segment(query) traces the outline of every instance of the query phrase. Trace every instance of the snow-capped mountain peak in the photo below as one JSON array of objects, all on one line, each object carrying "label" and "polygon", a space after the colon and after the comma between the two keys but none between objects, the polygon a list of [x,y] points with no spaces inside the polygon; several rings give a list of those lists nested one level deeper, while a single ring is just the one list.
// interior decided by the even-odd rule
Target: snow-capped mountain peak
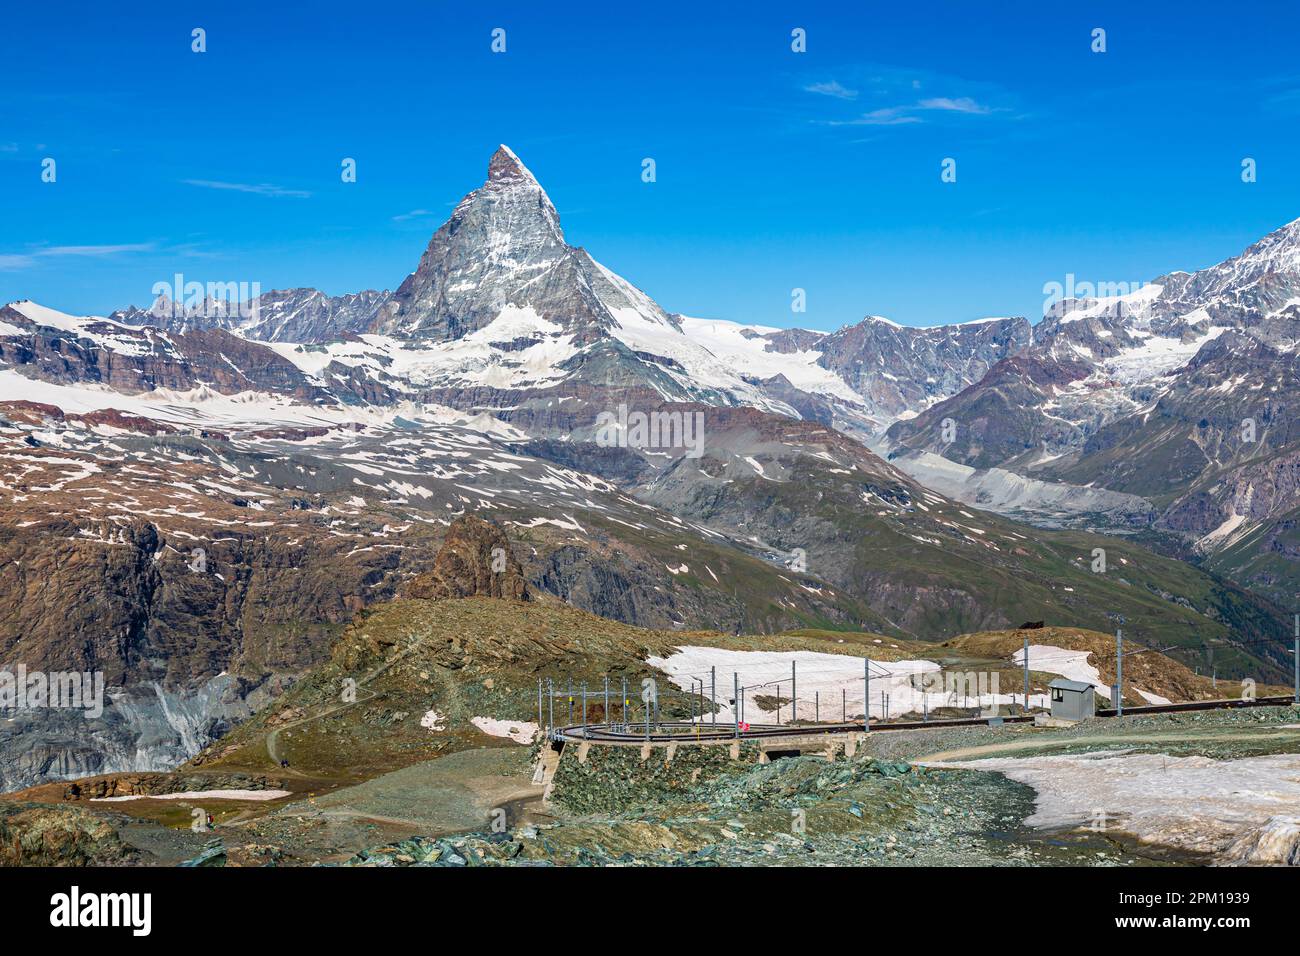
[{"label": "snow-capped mountain peak", "polygon": [[491,157],[485,184],[462,198],[449,219],[434,234],[415,271],[399,287],[375,330],[395,335],[444,341],[457,339],[493,322],[507,306],[532,309],[542,318],[576,334],[591,335],[595,329],[612,325],[612,318],[595,299],[591,286],[600,280],[589,257],[566,244],[555,207],[532,173],[508,147],[500,146]]},{"label": "snow-capped mountain peak", "polygon": [[1239,264],[1250,264],[1258,268],[1265,268],[1273,272],[1300,272],[1300,219],[1296,219],[1268,234],[1246,249],[1235,261]]},{"label": "snow-capped mountain peak", "polygon": [[490,160],[488,183],[530,184],[541,188],[536,177],[507,145],[500,144]]}]

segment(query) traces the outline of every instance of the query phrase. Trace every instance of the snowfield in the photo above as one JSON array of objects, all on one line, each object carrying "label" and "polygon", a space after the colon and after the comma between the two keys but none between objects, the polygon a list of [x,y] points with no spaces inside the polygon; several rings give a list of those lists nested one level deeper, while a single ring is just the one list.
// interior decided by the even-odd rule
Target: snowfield
[{"label": "snowfield", "polygon": [[[839,722],[845,709],[850,720],[863,714],[864,658],[804,651],[782,652],[738,651],[709,647],[683,646],[667,658],[649,657],[646,663],[669,674],[674,685],[688,693],[702,681],[705,702],[709,698],[712,668],[716,668],[718,723],[735,722],[734,673],[742,686],[744,720],[751,724],[776,722],[777,709],[765,710],[755,701],[760,697],[782,697],[781,723],[790,721],[791,665],[795,665],[798,692],[797,719],[811,721],[816,718],[819,694],[821,722]],[[1011,704],[1013,693],[995,693],[992,686],[969,688],[983,692],[964,694],[945,689],[941,665],[930,660],[874,661],[870,662],[871,717],[891,717],[949,706],[988,707]],[[1034,695],[1030,700],[1035,707],[1048,707],[1047,695]],[[712,720],[706,711],[702,721]]]},{"label": "snowfield", "polygon": [[[1110,700],[1111,696],[1111,688],[1102,683],[1098,669],[1088,661],[1089,652],[1072,650],[1049,645],[1030,645],[1029,650],[1029,670],[1056,674],[1067,679],[1092,684],[1096,694]],[[1012,662],[1021,667],[1024,662],[1024,649],[1013,652]]]},{"label": "snowfield", "polygon": [[[578,353],[571,335],[563,334],[561,327],[540,317],[532,308],[507,305],[491,323],[453,341],[418,344],[384,335],[364,334],[355,339],[321,346],[305,346],[289,343],[263,343],[321,384],[326,369],[332,362],[388,375],[417,386],[443,385],[476,386],[499,388],[533,388],[557,384],[568,375],[558,366]],[[526,339],[533,343],[518,350],[501,348]]]},{"label": "snowfield", "polygon": [[1150,336],[1140,345],[1126,350],[1112,358],[1105,360],[1096,378],[1102,379],[1108,377],[1123,384],[1133,384],[1148,381],[1183,367],[1194,357],[1201,347],[1228,330],[1223,327],[1211,327],[1204,336],[1185,342],[1178,338],[1158,336]]},{"label": "snowfield", "polygon": [[929,764],[935,766],[1001,772],[1009,778],[1033,787],[1038,794],[1035,811],[1025,822],[1043,829],[1086,827],[1130,833],[1142,841],[1224,856],[1231,862],[1288,862],[1276,856],[1300,849],[1300,755],[1290,754],[1219,761],[1204,756],[1172,757],[1156,754],[1111,754],[986,759]]},{"label": "snowfield", "polygon": [[682,328],[685,338],[701,344],[728,368],[742,370],[747,374],[764,380],[783,374],[796,388],[812,393],[830,396],[858,404],[866,404],[865,400],[835,373],[817,364],[822,355],[821,351],[807,350],[785,353],[769,349],[769,342],[764,336],[782,331],[773,327],[746,325],[729,321],[682,317]]},{"label": "snowfield", "polygon": [[9,368],[0,368],[0,402],[25,401],[53,405],[67,414],[83,414],[110,409],[183,428],[212,428],[234,432],[274,427],[305,428],[336,428],[340,426],[392,426],[399,418],[418,423],[456,425],[509,440],[520,440],[524,433],[489,415],[473,415],[435,404],[407,403],[393,406],[337,405],[307,405],[278,394],[251,391],[225,395],[205,386],[183,392],[161,389],[130,395],[90,383],[57,384],[29,378]]}]

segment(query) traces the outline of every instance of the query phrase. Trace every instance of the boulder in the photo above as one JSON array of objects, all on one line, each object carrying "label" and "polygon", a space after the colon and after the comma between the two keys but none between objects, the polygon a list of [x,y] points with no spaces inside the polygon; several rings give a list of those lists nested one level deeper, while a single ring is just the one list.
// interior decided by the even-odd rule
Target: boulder
[{"label": "boulder", "polygon": [[481,596],[529,601],[530,596],[520,563],[513,555],[505,532],[498,526],[475,516],[467,515],[453,521],[431,570],[414,577],[406,587],[406,597],[429,600]]}]

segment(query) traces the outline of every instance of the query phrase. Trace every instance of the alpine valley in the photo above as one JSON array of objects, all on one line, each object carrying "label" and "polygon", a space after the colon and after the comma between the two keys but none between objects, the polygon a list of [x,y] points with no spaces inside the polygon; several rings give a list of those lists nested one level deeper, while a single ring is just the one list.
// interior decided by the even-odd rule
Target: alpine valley
[{"label": "alpine valley", "polygon": [[1277,230],[1236,257],[1198,272],[1169,274],[1124,295],[1056,302],[1036,324],[1017,316],[932,328],[910,328],[873,315],[831,334],[674,314],[565,238],[554,204],[524,164],[504,145],[490,157],[486,182],[463,198],[397,289],[332,296],[311,288],[268,292],[248,302],[160,300],[102,317],[75,317],[26,300],[0,307],[0,665],[105,674],[109,701],[99,717],[31,709],[0,725],[0,790],[93,774],[170,770],[202,752],[321,666],[359,614],[422,590],[454,520],[477,515],[503,531],[525,589],[544,600],[657,633],[704,629],[745,635],[812,629],[933,642],[1033,621],[1103,632],[1120,627],[1191,667],[1205,663],[1178,645],[1218,639],[1217,674],[1288,680],[1291,603],[1300,580],[1300,429],[1289,405],[1300,384],[1300,221]]}]

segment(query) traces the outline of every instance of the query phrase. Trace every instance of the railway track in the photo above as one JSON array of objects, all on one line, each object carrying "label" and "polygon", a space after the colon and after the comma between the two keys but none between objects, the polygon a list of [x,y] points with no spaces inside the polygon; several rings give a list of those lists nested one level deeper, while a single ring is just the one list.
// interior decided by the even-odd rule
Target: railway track
[{"label": "railway track", "polygon": [[[554,733],[556,738],[576,742],[656,743],[722,741],[798,736],[831,735],[863,731],[862,722],[806,725],[753,725],[747,730],[737,732],[734,724],[698,726],[689,722],[662,722],[648,733],[634,725],[587,725],[574,725],[557,729]],[[971,725],[987,725],[991,718],[981,717],[871,724],[871,732]],[[1002,722],[1031,722],[1033,716],[1002,716]]]},{"label": "railway track", "polygon": [[[734,724],[703,725],[685,721],[660,722],[648,729],[632,724],[614,724],[570,725],[552,730],[552,739],[569,742],[625,744],[642,743],[697,743],[742,740],[758,740],[782,737],[832,735],[863,731],[862,722],[806,725],[754,725],[738,732]],[[1292,696],[1281,696],[1252,699],[1230,699],[1125,707],[1123,716],[1288,705],[1295,702]],[[996,718],[984,717],[956,718],[871,724],[870,732],[939,729],[947,727],[987,725],[996,719],[1004,723],[1031,723],[1034,715],[1015,715]],[[1114,707],[1096,711],[1096,717],[1108,718],[1118,716]]]},{"label": "railway track", "polygon": [[[1146,705],[1138,707],[1125,707],[1123,712],[1125,716],[1132,714],[1145,714],[1224,709],[1235,709],[1259,706],[1285,706],[1295,702],[1294,696],[1287,695],[1252,699],[1226,699],[1222,700],[1182,702],[1158,705]],[[1114,708],[1097,710],[1096,717],[1113,717],[1118,715]]]}]

